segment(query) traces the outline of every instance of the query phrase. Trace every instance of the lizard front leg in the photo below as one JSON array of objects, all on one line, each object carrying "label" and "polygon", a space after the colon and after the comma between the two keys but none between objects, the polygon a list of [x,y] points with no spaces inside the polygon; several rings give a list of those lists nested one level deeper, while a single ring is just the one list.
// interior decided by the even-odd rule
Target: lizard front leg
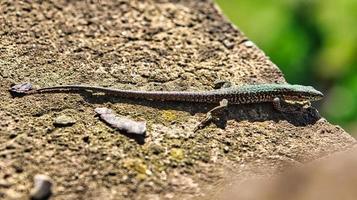
[{"label": "lizard front leg", "polygon": [[220,101],[220,105],[215,107],[209,111],[207,113],[205,118],[194,128],[193,132],[197,132],[196,131],[203,128],[210,122],[214,119],[217,119],[220,114],[227,108],[228,104],[228,100],[227,99],[223,99]]},{"label": "lizard front leg", "polygon": [[[307,102],[300,103],[296,103],[287,102],[283,100],[282,100],[278,97],[275,97],[273,100],[273,107],[278,111],[286,113],[302,113],[304,110],[305,109],[311,106],[311,103],[307,101]],[[283,102],[290,105],[289,107],[282,106],[282,102]],[[299,109],[297,110],[292,108],[296,108],[297,106],[297,104],[299,105],[298,107]]]}]

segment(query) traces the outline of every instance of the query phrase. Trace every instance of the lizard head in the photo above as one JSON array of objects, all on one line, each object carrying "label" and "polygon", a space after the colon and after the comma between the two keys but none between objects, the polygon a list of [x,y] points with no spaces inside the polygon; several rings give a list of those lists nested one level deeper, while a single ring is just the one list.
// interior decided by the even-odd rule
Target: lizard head
[{"label": "lizard head", "polygon": [[322,99],[324,95],[323,94],[323,93],[310,86],[296,85],[290,85],[287,87],[285,87],[285,91],[287,92],[287,95],[284,95],[284,99],[288,100],[297,101],[317,101]]}]

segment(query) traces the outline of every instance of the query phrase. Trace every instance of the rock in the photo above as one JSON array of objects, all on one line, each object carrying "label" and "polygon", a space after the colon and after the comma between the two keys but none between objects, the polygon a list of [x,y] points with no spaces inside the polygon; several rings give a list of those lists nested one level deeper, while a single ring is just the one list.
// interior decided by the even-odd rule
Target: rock
[{"label": "rock", "polygon": [[253,41],[247,40],[245,43],[244,41],[244,45],[249,48],[250,48],[256,45],[252,42]]},{"label": "rock", "polygon": [[4,179],[0,179],[0,188],[9,188],[12,184],[8,181]]},{"label": "rock", "polygon": [[65,115],[61,115],[57,117],[54,120],[54,126],[61,127],[66,126],[70,126],[76,123],[76,120],[69,116]]},{"label": "rock", "polygon": [[146,122],[144,121],[136,121],[131,119],[124,116],[117,115],[114,111],[108,108],[102,107],[104,108],[96,108],[95,111],[100,117],[100,118],[112,127],[130,134],[143,135],[145,135],[146,131]]},{"label": "rock", "polygon": [[52,192],[52,182],[51,178],[45,175],[37,174],[34,178],[34,188],[31,190],[30,195],[31,199],[34,200],[43,200],[47,199],[51,196]]},{"label": "rock", "polygon": [[224,150],[224,153],[228,153],[229,151],[229,147],[227,146],[225,146],[223,150]]}]

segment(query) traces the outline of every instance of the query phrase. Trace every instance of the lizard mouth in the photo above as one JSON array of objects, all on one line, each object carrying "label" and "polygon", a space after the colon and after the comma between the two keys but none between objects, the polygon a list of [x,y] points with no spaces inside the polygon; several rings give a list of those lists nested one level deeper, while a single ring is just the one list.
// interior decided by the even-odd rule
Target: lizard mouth
[{"label": "lizard mouth", "polygon": [[319,92],[320,93],[312,94],[303,95],[302,98],[306,99],[310,101],[316,101],[321,100],[324,96],[323,94]]},{"label": "lizard mouth", "polygon": [[316,92],[315,96],[314,94],[312,98],[316,101],[317,100],[321,100],[324,96],[324,94],[320,92]]}]

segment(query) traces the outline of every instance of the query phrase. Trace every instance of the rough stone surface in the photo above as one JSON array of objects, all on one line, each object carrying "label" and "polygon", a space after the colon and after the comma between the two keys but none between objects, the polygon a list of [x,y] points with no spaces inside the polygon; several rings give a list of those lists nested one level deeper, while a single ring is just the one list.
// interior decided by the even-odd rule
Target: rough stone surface
[{"label": "rough stone surface", "polygon": [[[113,1],[18,1],[2,0],[0,6],[0,199],[18,198],[27,199],[32,185],[32,178],[35,174],[44,172],[50,176],[56,186],[53,192],[54,199],[157,199],[201,197],[231,176],[250,163],[269,166],[263,175],[280,170],[284,167],[304,163],[330,153],[347,148],[356,141],[340,128],[318,118],[313,109],[301,115],[287,115],[275,112],[268,104],[229,107],[226,124],[214,124],[193,134],[192,129],[213,105],[203,105],[183,103],[161,103],[120,99],[106,96],[93,96],[86,94],[45,94],[13,98],[7,90],[14,83],[30,82],[36,86],[51,86],[61,84],[89,84],[130,89],[155,90],[204,90],[212,88],[216,80],[229,80],[235,84],[285,82],[282,73],[259,49],[225,19],[210,1],[133,1],[129,0]],[[94,116],[94,107],[109,107],[122,115],[147,120],[148,130],[144,143],[139,143],[134,139],[122,134],[117,134]],[[61,114],[69,114],[77,121],[70,127],[55,128],[52,119]]]},{"label": "rough stone surface", "polygon": [[[357,175],[356,171],[357,163],[357,159],[356,155],[357,151],[357,146],[355,146],[345,151],[335,153],[313,161],[305,165],[293,168],[274,177],[264,178],[252,178],[241,183],[235,184],[225,188],[222,193],[212,193],[213,197],[212,199],[233,200],[259,200],[263,199],[268,200],[284,200],[288,199],[303,200],[312,200],[319,199],[330,200],[341,199],[352,200],[356,198],[357,194],[355,187],[357,183]],[[241,178],[235,177],[237,181]]]}]

